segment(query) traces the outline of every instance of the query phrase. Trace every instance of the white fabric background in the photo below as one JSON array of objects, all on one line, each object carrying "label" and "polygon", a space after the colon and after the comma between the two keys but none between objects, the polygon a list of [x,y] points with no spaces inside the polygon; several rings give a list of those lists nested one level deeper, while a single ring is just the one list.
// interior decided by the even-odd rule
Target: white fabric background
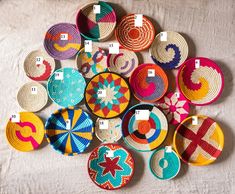
[{"label": "white fabric background", "polygon": [[[215,119],[223,127],[225,138],[225,145],[222,155],[214,164],[203,167],[194,167],[183,164],[180,173],[173,181],[161,181],[152,176],[148,168],[148,160],[151,153],[139,153],[132,151],[135,160],[136,170],[132,181],[124,188],[110,193],[219,193],[235,193],[235,152],[234,148],[235,120],[234,116],[235,112],[235,92],[234,87],[235,61],[235,0],[186,0],[169,0],[163,1],[145,0],[116,0],[112,4],[120,17],[128,13],[142,13],[152,18],[157,31],[166,30],[178,31],[184,35],[189,45],[190,56],[205,56],[213,59],[219,64],[225,75],[225,87],[221,98],[215,103],[206,107],[192,108],[192,113],[198,113],[208,115]],[[45,141],[39,150],[28,153],[18,152],[9,147],[5,139],[5,126],[10,114],[21,110],[16,102],[16,95],[19,87],[29,80],[24,74],[23,61],[27,53],[42,46],[45,31],[52,25],[61,22],[75,22],[75,16],[81,1],[75,0],[0,0],[0,108],[0,193],[102,193],[106,192],[93,184],[88,176],[86,164],[91,150],[99,144],[98,140],[94,140],[86,153],[73,157],[66,157],[56,153]],[[47,107],[38,113],[44,120],[59,107],[54,104],[50,103]],[[152,62],[146,50],[139,55],[141,62]],[[170,78],[171,90],[175,88],[174,81],[175,73],[167,72]],[[75,67],[74,60],[66,60],[62,62],[62,67],[69,66]],[[170,145],[174,128],[170,128],[170,132],[165,143]],[[103,47],[108,47],[107,42],[97,44]]]}]

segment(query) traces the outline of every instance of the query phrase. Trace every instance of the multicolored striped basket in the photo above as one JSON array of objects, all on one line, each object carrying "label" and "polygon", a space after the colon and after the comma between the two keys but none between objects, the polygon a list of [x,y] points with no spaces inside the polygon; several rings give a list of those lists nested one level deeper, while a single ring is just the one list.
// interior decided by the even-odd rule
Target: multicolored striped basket
[{"label": "multicolored striped basket", "polygon": [[94,130],[93,126],[93,122],[90,117],[86,112],[81,109],[72,107],[69,108],[64,108],[57,111],[53,113],[47,121],[45,127],[45,135],[48,141],[53,148],[60,153],[67,156],[73,156],[82,153],[89,146],[92,139]]},{"label": "multicolored striped basket", "polygon": [[64,107],[74,106],[83,100],[86,83],[84,78],[76,69],[72,68],[62,68],[64,69],[59,69],[55,71],[51,77],[49,79],[47,84],[47,88],[48,94],[52,101],[61,106]]},{"label": "multicolored striped basket", "polygon": [[19,90],[17,94],[17,99],[18,103],[22,109],[23,109],[30,112],[36,112],[40,110],[47,105],[48,97],[47,92],[44,86],[38,83],[33,81],[34,82],[29,82],[23,85]]},{"label": "multicolored striped basket", "polygon": [[110,71],[115,72],[121,75],[126,78],[129,77],[130,77],[131,74],[138,65],[138,59],[135,53],[135,52],[122,48],[119,49],[119,54],[109,54],[107,60],[107,64]]},{"label": "multicolored striped basket", "polygon": [[177,68],[187,59],[188,55],[188,45],[186,41],[183,36],[176,32],[171,31],[167,31],[165,32],[160,32],[155,38],[149,50],[150,55],[152,59],[156,64],[165,69],[170,69]]},{"label": "multicolored striped basket", "polygon": [[55,63],[54,59],[49,56],[45,51],[41,50],[37,50],[30,52],[25,59],[24,64],[24,70],[27,76],[31,79],[35,81],[42,81],[48,79],[50,75],[54,72],[55,68]]},{"label": "multicolored striped basket", "polygon": [[[116,25],[116,16],[115,12],[111,6],[107,3],[102,1],[94,1],[83,6],[79,11],[77,15],[76,22],[77,27],[81,33],[82,36],[86,39],[94,41],[104,41],[108,39],[113,33]],[[100,10],[96,13],[96,8],[93,6],[98,6],[96,5],[100,6]]]},{"label": "multicolored striped basket", "polygon": [[168,122],[174,125],[176,125],[182,122],[188,115],[190,111],[190,107],[188,102],[183,96],[183,95],[177,92],[175,93],[169,92],[171,93],[166,94],[163,98],[161,98],[157,104],[157,107],[161,109],[165,114],[167,116]]},{"label": "multicolored striped basket", "polygon": [[33,113],[29,112],[20,112],[19,115],[19,122],[13,122],[12,117],[8,122],[6,128],[6,138],[9,144],[14,148],[19,151],[27,152],[30,151],[34,150],[38,148],[42,142],[44,137],[44,127],[43,123],[39,117]]},{"label": "multicolored striped basket", "polygon": [[95,115],[101,118],[113,118],[118,116],[124,112],[128,106],[129,104],[131,95],[128,83],[119,75],[115,73],[105,72],[106,73],[102,73],[98,74],[92,78],[88,84],[87,84],[85,92],[85,101],[88,109]]},{"label": "multicolored striped basket", "polygon": [[154,64],[141,64],[134,70],[129,80],[130,84],[132,90],[134,95],[138,100],[146,102],[154,102],[158,100],[163,97],[166,92],[168,88],[168,80],[167,76],[163,70],[158,66]]},{"label": "multicolored striped basket", "polygon": [[151,156],[149,162],[149,166],[150,170],[155,177],[161,180],[168,180],[172,179],[179,173],[181,165],[180,160],[176,153],[172,150],[170,146],[168,146],[166,147],[160,148],[154,151]]},{"label": "multicolored striped basket", "polygon": [[119,189],[123,187],[129,183],[134,173],[134,160],[130,153],[123,147],[121,145],[115,144],[103,144],[93,150],[88,160],[88,173],[92,181],[99,187],[103,189],[110,190],[114,190]]},{"label": "multicolored striped basket", "polygon": [[47,32],[45,36],[44,43],[45,50],[46,50],[49,55],[55,59],[59,60],[63,60],[68,59],[76,55],[76,54],[79,50],[81,46],[81,39],[80,32],[77,30],[75,25],[68,23],[58,23],[60,24],[53,25]]},{"label": "multicolored striped basket", "polygon": [[107,70],[107,56],[104,50],[98,47],[94,46],[92,46],[92,52],[85,52],[85,48],[81,49],[76,58],[76,62],[78,69],[83,76],[87,78],[91,78],[95,75],[101,72],[103,72]]},{"label": "multicolored striped basket", "polygon": [[154,39],[155,35],[155,30],[153,25],[150,20],[148,20],[144,15],[142,18],[142,25],[141,27],[135,26],[135,14],[129,14],[131,15],[124,16],[118,25],[115,31],[116,38],[122,47],[127,48],[125,49],[131,50],[137,52],[147,49],[152,43]]},{"label": "multicolored striped basket", "polygon": [[218,65],[213,61],[207,58],[199,57],[196,58],[192,58],[188,60],[183,64],[179,70],[177,77],[177,83],[179,90],[190,103],[199,106],[207,105],[212,103],[218,99],[222,92],[224,85],[224,77],[222,72]]},{"label": "multicolored striped basket", "polygon": [[182,122],[177,128],[174,134],[173,141],[174,147],[177,153],[181,159],[185,162],[195,166],[200,166],[209,164],[215,161],[221,153],[224,145],[224,136],[222,130],[218,124],[212,119],[206,116],[198,115],[194,115],[196,116],[189,117]]},{"label": "multicolored striped basket", "polygon": [[122,122],[121,118],[106,119],[102,119],[98,118],[96,121],[95,130],[96,137],[102,142],[107,143],[112,143],[116,142],[121,139],[122,135],[121,128],[121,122]]},{"label": "multicolored striped basket", "polygon": [[[122,133],[124,141],[132,148],[138,151],[151,151],[158,147],[165,139],[167,134],[168,129],[168,125],[167,120],[165,116],[158,108],[153,105],[149,104],[137,104],[129,109],[124,115],[122,119]],[[144,114],[147,114],[146,111],[150,113],[148,119],[144,120],[144,119],[137,120],[136,115],[140,110],[144,110]]]}]

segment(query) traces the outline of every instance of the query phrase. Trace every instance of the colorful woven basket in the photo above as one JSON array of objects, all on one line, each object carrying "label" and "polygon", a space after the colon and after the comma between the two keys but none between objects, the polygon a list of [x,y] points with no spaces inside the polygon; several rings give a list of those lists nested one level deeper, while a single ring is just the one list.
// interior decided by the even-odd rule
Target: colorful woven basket
[{"label": "colorful woven basket", "polygon": [[[154,64],[142,64],[137,67],[133,72],[130,78],[129,82],[134,95],[138,100],[146,102],[154,102],[160,99],[166,92],[168,88],[168,80],[167,76],[163,70],[158,66]],[[150,77],[149,71],[153,71],[153,75],[152,73]]]},{"label": "colorful woven basket", "polygon": [[[159,146],[165,139],[167,134],[168,129],[168,125],[167,120],[165,116],[158,108],[153,105],[149,104],[139,104],[132,107],[127,111],[123,117],[122,122],[122,132],[124,140],[129,146],[138,151],[149,151],[153,150]],[[140,111],[138,110],[148,110],[149,112],[149,116],[148,120],[137,120],[136,117],[136,111]]]},{"label": "colorful woven basket", "polygon": [[[107,73],[100,73],[93,77],[87,85],[85,95],[85,99],[87,107],[92,113],[99,117],[104,118],[111,118],[116,117],[123,113],[125,111],[129,104],[131,95],[128,84],[120,75],[113,73],[105,72]],[[100,91],[102,95],[99,95]]]},{"label": "colorful woven basket", "polygon": [[59,69],[55,71],[53,75],[49,78],[47,86],[48,93],[50,98],[56,103],[61,106],[66,107],[73,106],[77,104],[82,100],[84,96],[84,92],[86,84],[85,80],[81,74],[75,69],[71,68],[62,68],[64,69]]},{"label": "colorful woven basket", "polygon": [[161,99],[159,101],[157,105],[157,107],[161,109],[165,114],[167,116],[168,122],[174,125],[176,125],[180,123],[188,116],[190,109],[190,107],[188,101],[184,98],[182,94],[178,93],[168,93]]},{"label": "colorful woven basket", "polygon": [[[102,119],[98,118],[96,121],[95,130],[96,137],[102,142],[108,143],[112,143],[116,142],[121,139],[122,135],[121,128],[121,124],[122,120],[120,118],[106,119]],[[107,125],[107,126],[104,125],[108,124]]]},{"label": "colorful woven basket", "polygon": [[44,136],[44,127],[43,123],[40,118],[33,113],[29,112],[20,112],[19,114],[20,118],[20,122],[12,122],[12,119],[9,120],[6,127],[6,137],[9,144],[14,148],[19,151],[28,152],[26,151],[31,151],[37,149],[43,140]]},{"label": "colorful woven basket", "polygon": [[224,85],[224,77],[222,72],[216,63],[208,58],[199,57],[197,58],[192,58],[186,61],[181,67],[178,73],[177,80],[178,87],[180,91],[188,101],[192,104],[200,106],[207,105],[217,100],[222,92]]},{"label": "colorful woven basket", "polygon": [[179,173],[181,164],[180,165],[180,160],[176,153],[170,148],[170,149],[166,147],[162,148],[160,148],[154,151],[150,158],[149,163],[149,167],[153,175],[157,178],[161,180],[169,180],[173,178]]},{"label": "colorful woven basket", "polygon": [[[110,5],[105,2],[101,1],[94,1],[83,6],[79,11],[77,15],[76,22],[77,27],[81,33],[82,36],[86,39],[96,41],[104,41],[108,39],[112,34],[114,31],[116,24],[116,15],[113,9]],[[94,10],[94,5],[99,5],[100,7],[100,13],[95,13]]]},{"label": "colorful woven basket", "polygon": [[126,49],[120,48],[119,50],[119,54],[109,54],[107,60],[107,64],[110,71],[115,72],[123,76],[124,77],[130,77],[131,74],[138,65],[138,59],[135,53]]},{"label": "colorful woven basket", "polygon": [[122,47],[123,47],[129,50],[137,52],[140,51],[147,49],[152,43],[154,39],[155,35],[155,30],[153,25],[144,15],[143,18],[142,23],[142,27],[136,27],[135,24],[135,14],[129,14],[131,15],[124,16],[118,25],[115,31],[116,38]]},{"label": "colorful woven basket", "polygon": [[46,123],[45,128],[45,134],[48,141],[53,148],[61,154],[69,156],[73,156],[82,153],[89,146],[92,139],[94,130],[93,126],[93,122],[90,117],[86,112],[81,109],[76,109],[71,107],[62,109],[61,109],[52,114]]},{"label": "colorful woven basket", "polygon": [[85,48],[81,49],[77,56],[76,60],[78,69],[82,74],[83,76],[87,78],[91,78],[95,75],[101,72],[103,72],[107,70],[107,58],[106,54],[104,50],[98,47],[93,46],[92,48],[92,52],[85,52]]},{"label": "colorful woven basket", "polygon": [[42,81],[48,79],[50,75],[54,72],[55,67],[55,63],[54,59],[49,56],[45,51],[41,50],[37,50],[30,52],[27,56],[24,62],[24,70],[27,76],[31,79],[35,81]]},{"label": "colorful woven basket", "polygon": [[[174,134],[173,141],[175,149],[180,158],[185,162],[197,166],[206,165],[211,163],[216,160],[221,153],[224,145],[224,136],[222,131],[219,125],[212,119],[206,116],[197,115],[199,116],[195,116],[189,117],[182,122],[177,128]],[[197,124],[193,123],[193,117],[197,117]]]},{"label": "colorful woven basket", "polygon": [[36,82],[29,82],[25,84],[24,84],[19,90],[17,94],[17,100],[20,107],[27,111],[32,112],[36,112],[40,110],[47,104],[48,98],[47,92],[43,85],[40,84]]},{"label": "colorful woven basket", "polygon": [[59,60],[63,60],[68,59],[76,55],[76,54],[79,50],[81,46],[81,39],[80,32],[77,30],[75,25],[67,23],[60,23],[51,27],[47,32],[45,36],[44,43],[45,50],[46,50],[49,55],[55,59]]},{"label": "colorful woven basket", "polygon": [[134,172],[134,160],[129,152],[123,147],[117,144],[103,144],[93,150],[88,160],[88,172],[91,179],[96,185],[103,189],[110,190],[120,189],[121,188],[128,184],[132,177]]},{"label": "colorful woven basket", "polygon": [[[150,55],[153,61],[158,65],[165,69],[170,69],[177,68],[187,59],[188,55],[188,46],[186,41],[183,36],[176,32],[171,31],[168,31],[157,34],[149,50]],[[162,36],[166,36],[166,41],[163,41]]]}]

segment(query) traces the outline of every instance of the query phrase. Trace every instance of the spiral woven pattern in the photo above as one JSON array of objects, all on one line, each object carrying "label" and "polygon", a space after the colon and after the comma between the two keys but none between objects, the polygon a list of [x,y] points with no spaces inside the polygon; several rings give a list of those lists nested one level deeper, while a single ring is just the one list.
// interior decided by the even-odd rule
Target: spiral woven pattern
[{"label": "spiral woven pattern", "polygon": [[115,72],[123,76],[124,77],[130,77],[131,74],[138,65],[138,59],[135,53],[126,49],[120,48],[119,50],[119,54],[109,54],[107,60],[107,64],[110,71]]},{"label": "spiral woven pattern", "polygon": [[154,38],[155,34],[155,30],[153,25],[144,15],[143,18],[143,23],[142,27],[136,27],[135,24],[135,14],[131,14],[126,16],[120,21],[120,22],[116,29],[115,34],[118,41],[123,47],[129,50],[136,51],[141,51],[147,49],[151,44]]},{"label": "spiral woven pattern", "polygon": [[[64,60],[72,57],[76,55],[76,54],[79,50],[81,46],[81,39],[80,32],[76,29],[75,25],[68,23],[58,23],[60,24],[53,25],[47,32],[44,39],[44,45],[45,49],[49,55],[55,59],[60,60]],[[68,40],[61,40],[61,35],[64,35],[62,34],[67,34],[68,36]]]},{"label": "spiral woven pattern", "polygon": [[[27,76],[31,79],[35,81],[42,81],[48,79],[50,75],[54,72],[55,67],[55,63],[54,59],[49,56],[45,51],[41,50],[37,50],[30,52],[27,56],[24,62],[24,70]],[[36,58],[41,56],[42,60],[41,64],[39,64],[36,62]]]},{"label": "spiral woven pattern", "polygon": [[[218,98],[222,92],[224,85],[224,77],[222,72],[217,64],[213,61],[207,58],[197,57],[199,58],[192,58],[188,60],[183,64],[178,73],[177,83],[180,91],[189,102],[195,105],[200,106],[210,104],[218,99]],[[200,59],[200,67],[196,69],[195,61]]]},{"label": "spiral woven pattern", "polygon": [[[36,112],[40,110],[47,104],[48,98],[47,92],[43,85],[40,84],[36,82],[29,82],[25,84],[19,89],[19,90],[17,94],[17,100],[20,107],[27,111],[32,112]],[[32,88],[36,88],[37,91],[36,94],[32,93]]]},{"label": "spiral woven pattern", "polygon": [[176,32],[171,31],[167,31],[167,41],[161,41],[161,33],[157,34],[149,50],[151,58],[152,58],[155,63],[165,69],[170,69],[177,68],[187,59],[188,55],[188,46],[186,41],[183,36]]},{"label": "spiral woven pattern", "polygon": [[[130,85],[134,95],[138,100],[146,102],[154,102],[160,99],[166,92],[168,88],[168,81],[167,76],[163,70],[158,66],[154,64],[142,64],[137,67],[133,72],[130,78]],[[155,75],[151,78],[148,74],[148,70],[153,70],[155,71]]]},{"label": "spiral woven pattern", "polygon": [[[77,27],[81,33],[82,36],[86,39],[92,40],[95,41],[104,41],[108,39],[112,34],[114,31],[116,24],[116,15],[113,9],[110,5],[105,2],[99,1],[94,1],[96,2],[89,3],[83,6],[79,11],[77,15],[76,23]],[[100,13],[94,13],[93,8],[94,5],[100,5]]]}]

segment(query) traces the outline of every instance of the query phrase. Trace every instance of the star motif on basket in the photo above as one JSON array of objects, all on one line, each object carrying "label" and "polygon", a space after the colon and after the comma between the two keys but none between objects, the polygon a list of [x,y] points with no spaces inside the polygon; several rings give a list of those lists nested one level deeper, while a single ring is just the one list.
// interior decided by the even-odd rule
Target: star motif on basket
[{"label": "star motif on basket", "polygon": [[106,156],[104,157],[105,161],[98,164],[104,168],[104,169],[102,174],[104,175],[110,172],[111,173],[113,177],[115,177],[116,171],[119,170],[124,170],[118,165],[119,157],[116,157],[112,159],[112,158]]}]

